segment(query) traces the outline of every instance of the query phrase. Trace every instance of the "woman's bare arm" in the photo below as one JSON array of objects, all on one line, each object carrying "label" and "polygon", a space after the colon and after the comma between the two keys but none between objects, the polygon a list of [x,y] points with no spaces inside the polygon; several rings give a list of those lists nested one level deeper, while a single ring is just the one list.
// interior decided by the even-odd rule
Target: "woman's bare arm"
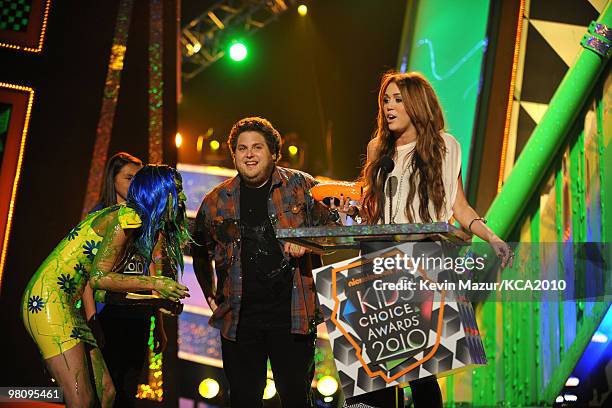
[{"label": "woman's bare arm", "polygon": [[94,260],[90,280],[90,284],[93,289],[100,289],[118,292],[143,291],[154,290],[158,292],[162,297],[173,300],[177,300],[186,297],[186,287],[177,283],[173,279],[161,276],[131,276],[113,272],[113,268],[124,252],[127,241],[127,234],[118,222],[116,222],[108,227]]},{"label": "woman's bare arm", "polygon": [[509,246],[500,238],[482,221],[480,217],[467,201],[463,189],[461,175],[459,173],[457,191],[455,200],[452,208],[454,217],[464,229],[471,231],[475,235],[487,242],[490,243],[493,248],[502,261],[502,268],[508,264],[512,267],[513,253]]}]

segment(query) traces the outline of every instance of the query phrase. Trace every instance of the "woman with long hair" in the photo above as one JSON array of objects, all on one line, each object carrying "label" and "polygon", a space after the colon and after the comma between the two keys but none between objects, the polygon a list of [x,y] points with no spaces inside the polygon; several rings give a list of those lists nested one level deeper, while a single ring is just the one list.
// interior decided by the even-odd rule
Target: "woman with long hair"
[{"label": "woman with long hair", "polygon": [[118,152],[109,159],[106,166],[102,192],[99,203],[94,210],[111,206],[126,201],[128,189],[131,181],[137,172],[143,167],[143,163],[140,159],[125,152]]},{"label": "woman with long hair", "polygon": [[[463,190],[461,175],[461,147],[453,136],[445,132],[445,122],[441,106],[431,84],[420,74],[415,72],[405,73],[389,72],[383,76],[378,97],[379,105],[376,132],[367,147],[367,161],[363,172],[364,194],[362,207],[363,217],[370,223],[410,223],[447,222],[454,218],[463,227],[492,245],[505,267],[512,253],[508,245],[499,238],[468,203]],[[394,180],[384,186],[383,166],[386,157],[394,160],[394,166],[388,178]]]},{"label": "woman with long hair", "polygon": [[[151,317],[155,315],[154,337],[155,345],[154,352],[161,352],[165,348],[166,339],[161,312],[150,307],[139,305],[122,305],[99,303],[96,311],[92,288],[87,285],[82,297],[88,323],[93,330],[106,363],[116,390],[115,405],[127,408],[135,406],[139,380],[145,366],[149,350],[148,343],[150,333]],[[91,212],[126,202],[129,186],[136,173],[144,166],[140,159],[125,152],[119,152],[111,157],[106,165],[100,202]],[[145,269],[141,257],[135,256],[128,261],[124,270],[119,272],[135,276],[143,275]],[[96,321],[100,323],[101,333],[97,329]],[[109,301],[108,297],[99,300]],[[98,298],[104,297],[99,292]]]},{"label": "woman with long hair", "polygon": [[[417,223],[448,222],[453,218],[463,227],[489,243],[501,259],[502,267],[512,262],[513,254],[508,245],[486,226],[485,222],[468,203],[463,191],[461,173],[461,147],[453,136],[445,132],[445,122],[442,108],[432,86],[421,74],[414,72],[407,73],[389,72],[382,77],[378,98],[377,129],[367,147],[367,160],[362,176],[364,187],[364,194],[361,215],[369,223]],[[442,406],[441,392],[434,377],[411,382],[415,406]],[[394,165],[389,173],[387,163],[391,158]]]},{"label": "woman with long hair", "polygon": [[[182,247],[189,239],[186,223],[185,207],[180,174],[175,169],[162,165],[149,165],[142,168],[134,177],[128,191],[126,203],[108,207],[92,213],[70,231],[47,258],[28,283],[22,299],[22,317],[27,330],[36,343],[51,374],[63,390],[67,407],[91,407],[97,399],[103,407],[112,407],[115,392],[109,373],[96,341],[76,305],[87,285],[95,289],[119,292],[142,291],[156,291],[162,298],[176,301],[188,296],[188,289],[171,278],[156,275],[148,266],[152,261],[156,265],[162,262],[170,264],[174,270],[183,269]],[[116,272],[134,255],[141,256],[147,269],[145,276],[132,276]],[[164,260],[153,255],[164,254]]]}]

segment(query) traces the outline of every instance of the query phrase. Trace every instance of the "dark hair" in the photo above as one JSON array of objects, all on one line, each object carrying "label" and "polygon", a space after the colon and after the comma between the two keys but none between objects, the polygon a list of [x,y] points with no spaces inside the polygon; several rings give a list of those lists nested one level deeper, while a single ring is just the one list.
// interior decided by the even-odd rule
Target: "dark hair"
[{"label": "dark hair", "polygon": [[383,102],[386,90],[391,83],[395,83],[399,88],[406,111],[416,130],[417,138],[411,162],[412,172],[409,178],[407,200],[405,206],[405,214],[410,222],[414,222],[416,216],[413,212],[411,203],[417,193],[419,198],[418,214],[422,222],[431,222],[433,218],[429,211],[429,203],[432,201],[436,217],[440,217],[445,200],[445,191],[442,178],[442,165],[446,149],[445,143],[441,134],[445,128],[444,115],[438,99],[432,86],[423,75],[417,72],[402,73],[391,71],[383,74],[379,91],[377,127],[374,136],[378,141],[376,158],[366,165],[362,174],[364,185],[363,209],[369,223],[375,223],[382,219],[384,205],[383,180],[378,176],[382,157],[388,156],[393,158],[396,154],[395,137],[389,129],[383,107]]},{"label": "dark hair", "polygon": [[187,228],[187,220],[185,203],[186,199],[182,189],[182,179],[180,173],[175,169],[166,165],[146,165],[135,175],[129,187],[127,199],[127,206],[133,208],[138,214],[143,224],[138,230],[134,243],[136,249],[147,261],[146,266],[151,260],[152,252],[158,238],[158,232],[162,231],[166,250],[174,270],[183,269],[183,259],[181,249],[190,238]]},{"label": "dark hair", "polygon": [[104,177],[103,188],[99,203],[97,207],[104,208],[117,204],[115,184],[115,178],[124,166],[128,164],[132,164],[142,166],[143,162],[139,159],[125,152],[119,152],[111,157],[108,161],[105,170]]},{"label": "dark hair", "polygon": [[279,161],[281,157],[281,153],[282,139],[279,133],[268,120],[260,117],[248,117],[240,120],[234,124],[230,132],[227,142],[233,157],[237,147],[237,141],[240,134],[247,131],[255,131],[261,133],[264,137],[267,145],[271,153],[276,155],[275,162]]}]

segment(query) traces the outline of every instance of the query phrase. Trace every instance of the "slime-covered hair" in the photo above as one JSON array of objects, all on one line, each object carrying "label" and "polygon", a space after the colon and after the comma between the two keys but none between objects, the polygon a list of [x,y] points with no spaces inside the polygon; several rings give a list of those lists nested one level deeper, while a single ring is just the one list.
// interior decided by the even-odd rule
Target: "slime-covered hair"
[{"label": "slime-covered hair", "polygon": [[145,267],[147,269],[152,257],[152,253],[158,237],[158,233],[162,231],[165,252],[171,263],[173,270],[177,271],[184,268],[182,252],[181,247],[191,239],[188,232],[185,202],[185,196],[182,191],[182,179],[177,170],[166,165],[146,165],[135,175],[128,190],[127,205],[135,210],[141,218],[142,225],[134,239],[135,250],[146,260]]}]

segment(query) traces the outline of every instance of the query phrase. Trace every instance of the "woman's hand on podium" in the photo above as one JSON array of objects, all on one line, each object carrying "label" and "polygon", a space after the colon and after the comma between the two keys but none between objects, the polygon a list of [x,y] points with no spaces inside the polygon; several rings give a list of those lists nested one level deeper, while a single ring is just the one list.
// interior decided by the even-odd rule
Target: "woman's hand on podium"
[{"label": "woman's hand on podium", "polygon": [[503,269],[507,266],[512,267],[514,259],[514,253],[510,246],[500,238],[495,235],[494,237],[489,240],[489,243],[494,250],[496,254],[501,260],[501,265]]},{"label": "woman's hand on podium", "polygon": [[352,217],[356,215],[359,211],[358,207],[350,204],[351,198],[347,196],[346,199],[342,193],[339,199],[339,203],[336,207],[335,200],[331,200],[329,208]]},{"label": "woman's hand on podium", "polygon": [[335,200],[331,199],[329,208],[333,211],[337,211],[341,215],[342,223],[346,226],[346,216],[351,217],[357,224],[361,224],[363,220],[362,219],[359,214],[360,210],[359,206],[354,205],[350,205],[351,199],[348,195],[346,199],[342,193],[339,199],[339,204],[337,205],[335,204]]}]

